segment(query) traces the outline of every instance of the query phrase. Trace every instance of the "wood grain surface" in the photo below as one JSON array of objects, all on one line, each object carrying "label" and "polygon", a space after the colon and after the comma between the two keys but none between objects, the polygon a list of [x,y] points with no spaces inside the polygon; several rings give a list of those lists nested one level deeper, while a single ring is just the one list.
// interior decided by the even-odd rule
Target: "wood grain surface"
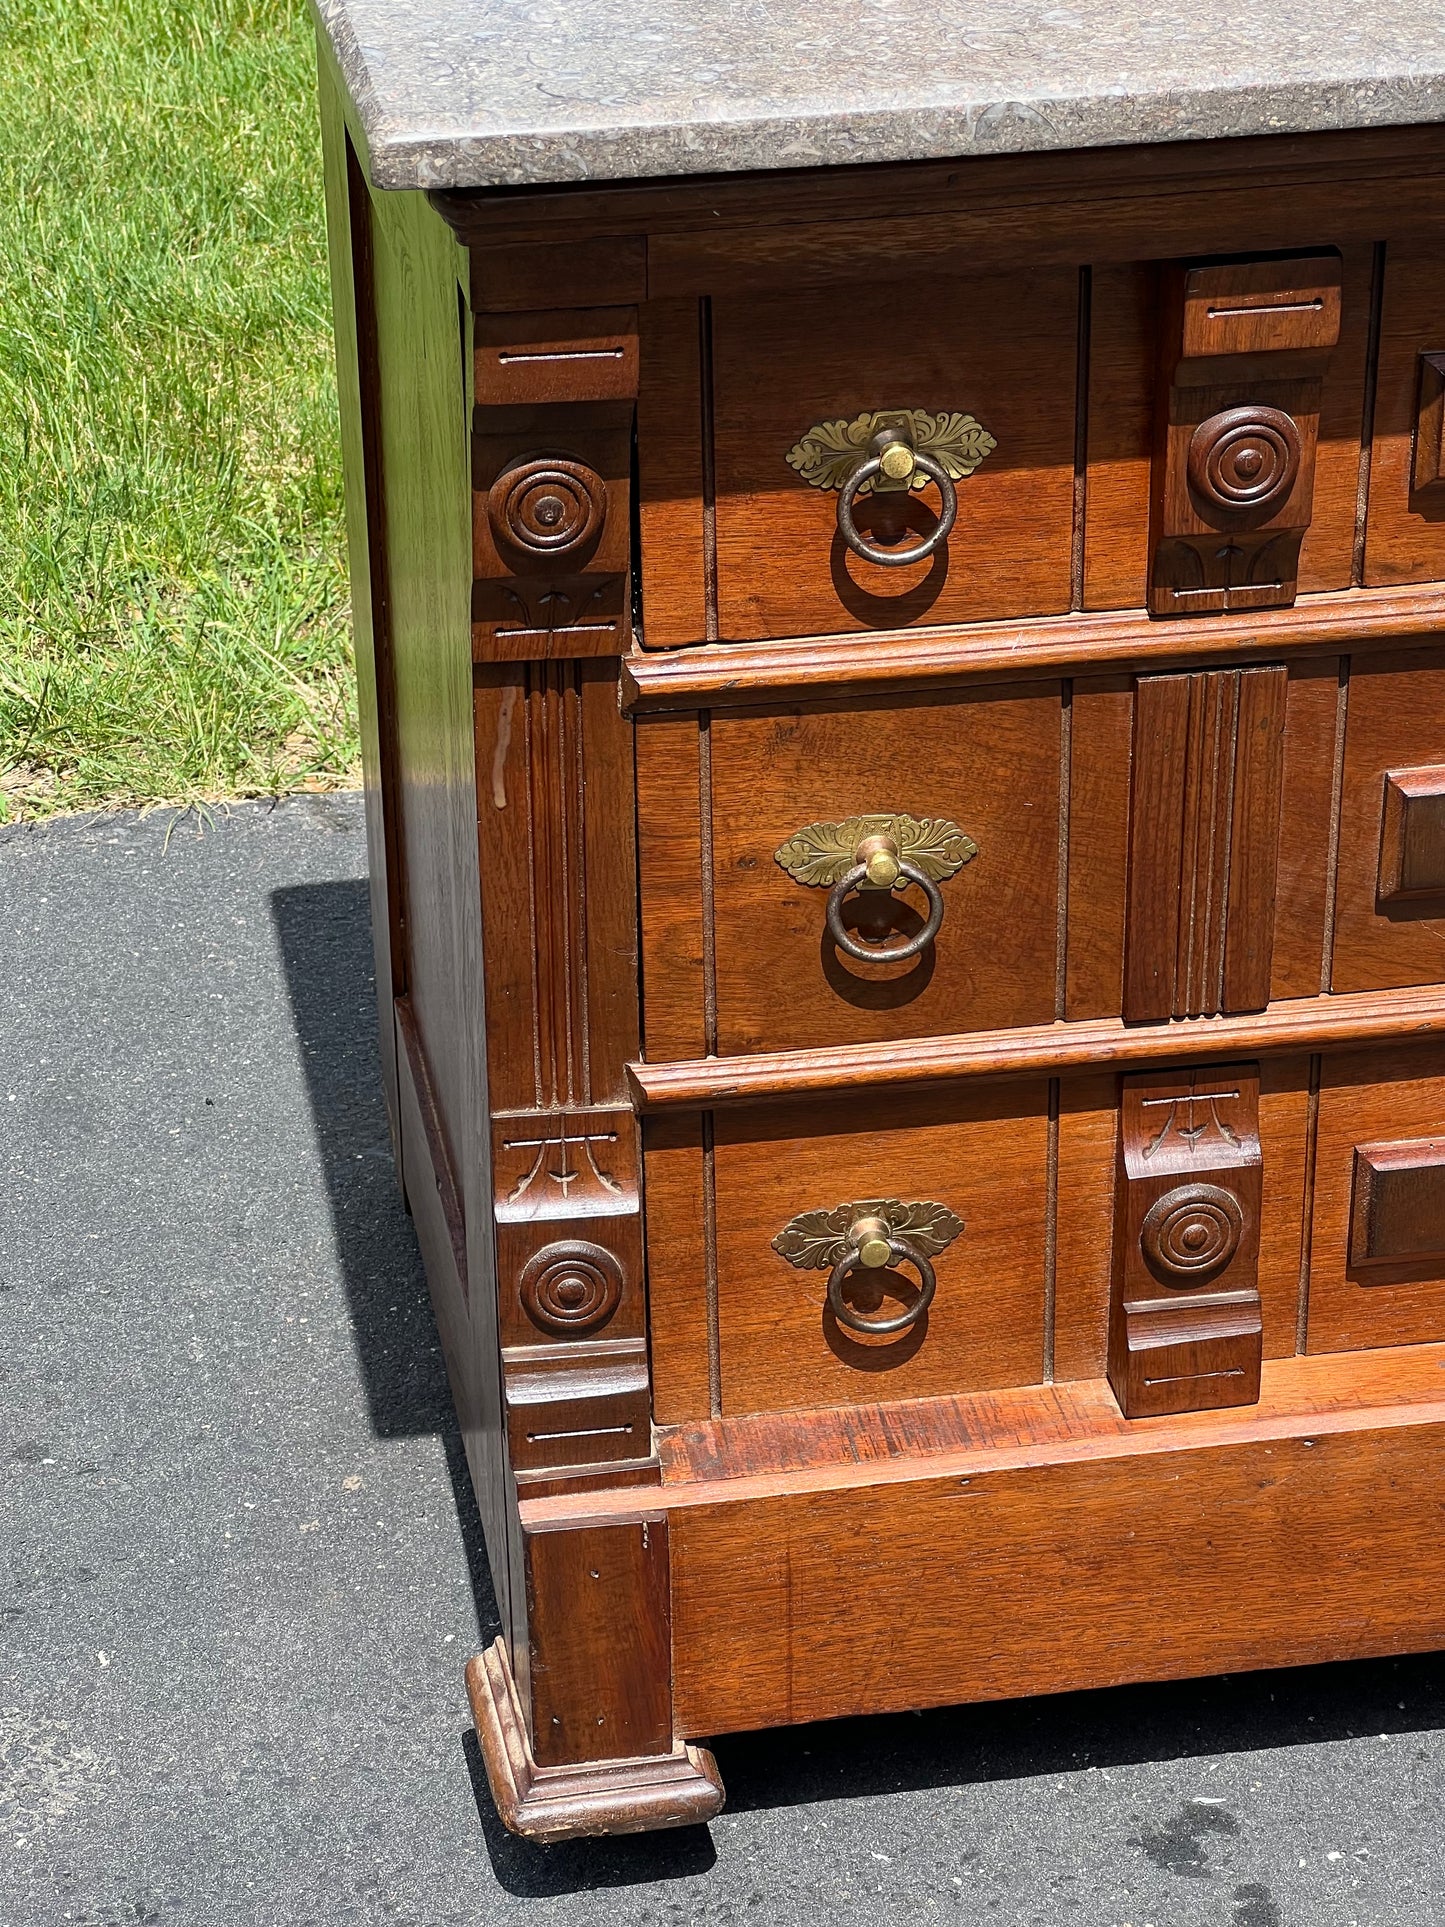
[{"label": "wood grain surface", "polygon": [[[900,334],[894,305],[873,301],[862,287],[852,303],[834,294],[713,299],[719,633],[724,640],[902,627],[917,621],[970,621],[1065,611],[1070,600],[1077,309],[1077,274],[1058,272],[925,283],[910,299],[908,328]],[[973,413],[998,444],[972,475],[957,483],[959,521],[941,551],[915,566],[880,568],[849,553],[837,529],[837,494],[809,486],[787,465],[786,454],[815,424],[852,420],[863,411],[904,407]],[[915,534],[925,534],[939,506],[934,492],[912,498]]]},{"label": "wood grain surface", "polygon": [[[1392,240],[1387,249],[1376,390],[1364,580],[1370,585],[1424,581],[1445,576],[1445,503],[1438,490],[1412,491],[1412,458],[1418,406],[1420,353],[1445,349],[1441,320],[1445,296],[1445,255],[1438,241]],[[1408,236],[1408,226],[1392,221],[1389,234]]]},{"label": "wood grain surface", "polygon": [[635,652],[624,661],[624,704],[631,713],[732,703],[763,703],[862,691],[952,686],[958,681],[1015,681],[1024,676],[1051,677],[1066,669],[1121,671],[1131,667],[1152,671],[1187,666],[1201,657],[1216,662],[1347,651],[1359,656],[1392,650],[1445,626],[1445,595],[1435,586],[1407,586],[1393,590],[1330,593],[1304,599],[1291,609],[1260,611],[1244,622],[1205,617],[1158,621],[1131,611],[921,631],[867,639],[844,636],[688,650],[666,655]]},{"label": "wood grain surface", "polygon": [[[842,706],[795,706],[772,713],[714,713],[711,720],[712,850],[717,946],[717,1048],[722,1054],[985,1028],[1030,1014],[1044,1020],[1054,1009],[1060,731],[1056,684],[890,702],[869,699]],[[920,957],[902,964],[854,962],[832,944],[824,924],[828,890],[797,883],[773,856],[800,828],[871,812],[951,819],[976,842],[979,854],[939,886],[946,906],[941,931]],[[899,934],[909,935],[921,923],[921,892],[894,898]]]},{"label": "wood grain surface", "polygon": [[1426,1038],[1445,1032],[1445,993],[1436,988],[1296,1000],[1256,1014],[1196,1019],[1168,1030],[1166,1052],[1160,1031],[1111,1020],[1093,1020],[879,1045],[860,1045],[627,1067],[634,1100],[644,1109],[699,1108],[786,1099],[846,1085],[857,1091],[885,1087],[917,1089],[958,1080],[1007,1078],[1109,1065],[1127,1066],[1166,1056],[1179,1062],[1237,1055],[1346,1049],[1354,1045]]},{"label": "wood grain surface", "polygon": [[697,299],[648,302],[640,311],[641,376],[637,413],[639,550],[643,618],[639,640],[645,648],[664,649],[703,642],[709,637],[704,550],[703,374],[701,353],[703,319]]},{"label": "wood grain surface", "polygon": [[[1438,1458],[1445,1441],[1445,1414],[1437,1403],[1432,1420],[1380,1431],[1349,1431],[991,1472],[753,1500],[743,1534],[734,1507],[701,1505],[673,1513],[675,1714],[680,1732],[704,1734],[854,1714],[1432,1648],[1445,1641],[1445,1604],[1438,1582]],[[839,1574],[848,1574],[849,1611],[837,1611]]]},{"label": "wood grain surface", "polygon": [[1356,1148],[1374,1143],[1436,1137],[1445,1114],[1445,1048],[1435,1045],[1409,1049],[1350,1053],[1325,1062],[1319,1093],[1319,1121],[1315,1169],[1308,1340],[1311,1353],[1429,1342],[1445,1333],[1445,1254],[1432,1250],[1391,1263],[1355,1266],[1350,1255]]},{"label": "wood grain surface", "polygon": [[1386,774],[1391,769],[1445,762],[1445,655],[1438,648],[1400,652],[1353,665],[1350,681],[1342,790],[1336,915],[1331,984],[1339,992],[1439,982],[1445,977],[1445,898],[1381,902],[1378,896]]},{"label": "wood grain surface", "polygon": [[[948,1391],[1035,1382],[1042,1377],[1044,1245],[1046,1212],[1047,1091],[1033,1081],[1010,1089],[898,1101],[840,1099],[832,1103],[718,1117],[715,1149],[717,1257],[723,1412],[730,1413],[879,1399],[917,1397]],[[938,1293],[923,1322],[892,1338],[861,1336],[840,1326],[825,1309],[827,1272],[793,1267],[770,1246],[794,1214],[858,1201],[894,1198],[941,1202],[965,1221],[965,1231],[934,1263]],[[908,1266],[876,1275],[887,1301],[859,1300],[865,1316],[891,1315],[912,1301],[918,1281]]]}]

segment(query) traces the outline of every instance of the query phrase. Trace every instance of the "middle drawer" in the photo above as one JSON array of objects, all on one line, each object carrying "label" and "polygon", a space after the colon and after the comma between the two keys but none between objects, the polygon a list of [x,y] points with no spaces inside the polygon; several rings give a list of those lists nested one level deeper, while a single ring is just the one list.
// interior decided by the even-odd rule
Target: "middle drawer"
[{"label": "middle drawer", "polygon": [[[686,718],[648,723],[639,730],[639,816],[648,1057],[799,1049],[1050,1021],[1055,1014],[1060,825],[1061,691],[1057,682],[717,714],[701,733]],[[881,887],[900,867],[908,887]]]}]

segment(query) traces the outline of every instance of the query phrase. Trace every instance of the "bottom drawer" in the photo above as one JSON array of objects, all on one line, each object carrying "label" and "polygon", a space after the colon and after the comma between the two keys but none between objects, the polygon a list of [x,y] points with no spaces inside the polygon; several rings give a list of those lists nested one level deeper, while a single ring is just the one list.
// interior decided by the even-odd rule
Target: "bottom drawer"
[{"label": "bottom drawer", "polygon": [[1307,1055],[970,1087],[882,1100],[871,1094],[648,1121],[646,1204],[654,1416],[658,1422],[897,1401],[1108,1377],[1129,1417],[1252,1401],[1261,1358],[1445,1341],[1445,1045],[1327,1055],[1313,1068]]},{"label": "bottom drawer", "polygon": [[[897,1400],[1039,1382],[1043,1369],[1050,1126],[1048,1084],[1033,1082],[880,1101],[875,1094],[721,1112],[705,1133],[692,1120],[649,1127],[646,1174],[649,1293],[656,1417],[663,1424],[717,1410],[730,1414]],[[920,1308],[920,1269],[907,1259],[850,1267],[830,1297],[831,1245],[869,1207],[913,1209],[911,1243],[930,1263],[937,1284],[930,1304]],[[906,1328],[882,1336],[854,1329],[851,1322],[909,1318]]]}]

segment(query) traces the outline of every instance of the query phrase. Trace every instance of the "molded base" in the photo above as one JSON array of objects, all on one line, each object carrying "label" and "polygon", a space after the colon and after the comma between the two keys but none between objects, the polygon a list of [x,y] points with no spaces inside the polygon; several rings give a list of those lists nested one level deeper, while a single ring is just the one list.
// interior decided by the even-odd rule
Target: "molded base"
[{"label": "molded base", "polygon": [[582,1836],[646,1831],[707,1822],[723,1808],[724,1794],[714,1757],[704,1748],[683,1744],[669,1755],[540,1767],[534,1762],[504,1643],[501,1639],[466,1665],[466,1685],[490,1787],[500,1818],[510,1831],[542,1842]]}]

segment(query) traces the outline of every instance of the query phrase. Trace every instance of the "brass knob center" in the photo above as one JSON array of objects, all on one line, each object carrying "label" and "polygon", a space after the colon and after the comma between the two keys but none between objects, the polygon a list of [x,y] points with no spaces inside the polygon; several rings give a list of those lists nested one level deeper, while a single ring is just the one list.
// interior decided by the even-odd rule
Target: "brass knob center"
[{"label": "brass knob center", "polygon": [[911,478],[916,465],[913,451],[905,441],[890,442],[880,452],[880,463],[883,475],[891,481],[900,482]]},{"label": "brass knob center", "polygon": [[855,863],[865,865],[868,886],[881,889],[892,889],[901,875],[901,851],[895,838],[886,834],[865,837],[855,849]]},{"label": "brass knob center", "polygon": [[890,1263],[892,1255],[888,1226],[881,1218],[869,1217],[857,1220],[850,1228],[849,1238],[857,1251],[861,1265],[871,1269],[881,1268]]}]

